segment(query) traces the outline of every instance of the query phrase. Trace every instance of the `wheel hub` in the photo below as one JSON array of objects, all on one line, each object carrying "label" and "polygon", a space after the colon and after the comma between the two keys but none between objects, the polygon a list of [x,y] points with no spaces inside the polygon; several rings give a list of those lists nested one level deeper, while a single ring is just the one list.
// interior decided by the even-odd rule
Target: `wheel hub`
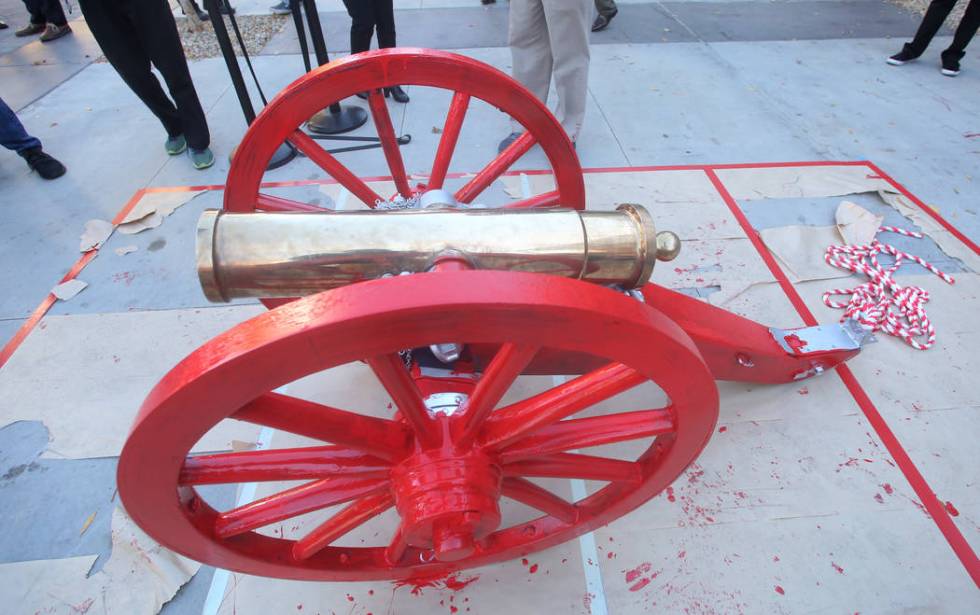
[{"label": "wheel hub", "polygon": [[396,508],[401,517],[405,539],[408,544],[421,549],[432,549],[437,560],[444,562],[459,561],[472,555],[477,547],[476,542],[498,528],[501,518],[498,502],[500,495],[502,471],[488,456],[478,451],[467,451],[463,453],[446,447],[436,450],[424,451],[410,457],[392,469],[391,476]]}]

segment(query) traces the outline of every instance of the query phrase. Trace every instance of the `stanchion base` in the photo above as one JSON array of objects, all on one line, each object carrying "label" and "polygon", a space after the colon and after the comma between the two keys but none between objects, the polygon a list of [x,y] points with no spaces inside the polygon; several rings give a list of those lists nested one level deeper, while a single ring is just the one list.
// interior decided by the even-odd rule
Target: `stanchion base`
[{"label": "stanchion base", "polygon": [[298,150],[291,144],[286,142],[278,147],[267,166],[267,170],[273,170],[285,165],[292,160],[298,155]]},{"label": "stanchion base", "polygon": [[307,126],[310,131],[319,134],[339,134],[351,131],[361,126],[367,122],[368,117],[367,113],[363,108],[354,106],[341,106],[339,112],[333,112],[328,108],[317,113],[307,122]]}]

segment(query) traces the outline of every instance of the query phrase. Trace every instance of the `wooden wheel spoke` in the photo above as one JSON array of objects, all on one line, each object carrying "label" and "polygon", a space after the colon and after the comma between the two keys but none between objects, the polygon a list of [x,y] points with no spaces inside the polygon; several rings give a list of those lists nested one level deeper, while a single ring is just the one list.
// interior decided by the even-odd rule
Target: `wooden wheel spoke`
[{"label": "wooden wheel spoke", "polygon": [[253,400],[237,411],[232,418],[270,427],[356,449],[388,461],[394,461],[406,457],[410,450],[410,433],[404,426],[394,421],[359,414],[276,393],[266,393]]},{"label": "wooden wheel spoke", "polygon": [[402,359],[398,352],[371,358],[366,361],[391,397],[396,406],[415,431],[416,437],[424,446],[433,446],[438,444],[440,432],[436,423],[428,412],[421,393],[405,367]]},{"label": "wooden wheel spoke", "polygon": [[290,199],[274,196],[263,193],[259,193],[256,200],[255,207],[260,210],[271,212],[303,211],[314,212],[331,211],[324,208]]},{"label": "wooden wheel spoke", "polygon": [[539,347],[512,343],[504,343],[485,370],[465,406],[464,413],[465,429],[459,440],[461,446],[469,443],[482,427],[487,418],[516,379],[537,353]]},{"label": "wooden wheel spoke", "polygon": [[511,167],[520,158],[535,145],[536,140],[530,131],[525,131],[511,144],[455,194],[456,200],[462,203],[470,203]]},{"label": "wooden wheel spoke", "polygon": [[387,478],[334,477],[311,482],[269,496],[218,515],[215,521],[215,535],[224,539],[309,512],[343,503],[363,496],[387,486]]},{"label": "wooden wheel spoke", "polygon": [[374,207],[377,201],[384,200],[376,193],[362,180],[355,175],[332,155],[315,142],[311,137],[301,130],[296,129],[288,139],[311,160],[325,171],[334,179],[342,185],[356,197],[370,207]]},{"label": "wooden wheel spoke", "polygon": [[525,476],[632,482],[639,480],[642,475],[639,463],[594,456],[566,453],[559,453],[550,455],[535,457],[504,465],[503,469],[505,476]]},{"label": "wooden wheel spoke", "polygon": [[391,541],[385,550],[384,555],[386,562],[390,565],[394,566],[401,560],[409,546],[405,536],[403,527],[400,525],[396,530]]},{"label": "wooden wheel spoke", "polygon": [[499,410],[487,419],[481,439],[483,444],[496,450],[500,450],[527,434],[582,410],[631,388],[645,381],[646,377],[629,367],[616,363],[610,364],[527,399]]},{"label": "wooden wheel spoke", "polygon": [[394,505],[394,500],[389,490],[364,496],[349,505],[318,526],[302,538],[294,543],[292,550],[293,555],[296,559],[303,560],[308,559],[332,543],[355,529],[371,519],[381,514]]},{"label": "wooden wheel spoke", "polygon": [[218,484],[316,479],[339,474],[369,474],[377,476],[384,476],[390,467],[387,462],[354,449],[332,446],[248,451],[193,456],[186,459],[179,478],[179,484],[184,485]]},{"label": "wooden wheel spoke", "polygon": [[536,509],[569,524],[576,522],[578,514],[577,508],[562,498],[547,490],[525,479],[513,476],[502,479],[502,495]]},{"label": "wooden wheel spoke", "polygon": [[368,103],[388,166],[397,189],[403,198],[408,199],[413,195],[408,182],[399,146],[386,102],[381,90],[373,90],[369,92]]},{"label": "wooden wheel spoke", "polygon": [[455,92],[449,108],[431,172],[427,184],[427,189],[437,189],[442,188],[451,161],[470,100],[470,95],[462,92]]},{"label": "wooden wheel spoke", "polygon": [[672,413],[666,409],[656,409],[561,421],[540,429],[502,451],[500,459],[504,463],[513,462],[525,458],[574,449],[578,449],[670,433],[676,428]]},{"label": "wooden wheel spoke", "polygon": [[522,209],[557,206],[561,204],[561,196],[559,192],[555,190],[526,198],[503,205],[504,208],[511,209]]}]

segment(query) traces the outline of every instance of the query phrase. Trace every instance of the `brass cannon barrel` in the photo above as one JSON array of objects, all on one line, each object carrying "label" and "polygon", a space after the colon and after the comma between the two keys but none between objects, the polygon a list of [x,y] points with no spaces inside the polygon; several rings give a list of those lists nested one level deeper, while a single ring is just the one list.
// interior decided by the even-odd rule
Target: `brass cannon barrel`
[{"label": "brass cannon barrel", "polygon": [[589,212],[561,209],[527,210],[449,210],[265,213],[228,213],[210,209],[201,216],[197,232],[197,258],[199,279],[207,299],[217,302],[243,297],[291,297],[307,295],[361,281],[406,272],[425,272],[444,256],[466,260],[472,268],[544,273],[633,288],[648,282],[655,261],[673,258],[680,246],[672,233],[656,234],[650,214],[641,206],[623,204],[614,212]]}]

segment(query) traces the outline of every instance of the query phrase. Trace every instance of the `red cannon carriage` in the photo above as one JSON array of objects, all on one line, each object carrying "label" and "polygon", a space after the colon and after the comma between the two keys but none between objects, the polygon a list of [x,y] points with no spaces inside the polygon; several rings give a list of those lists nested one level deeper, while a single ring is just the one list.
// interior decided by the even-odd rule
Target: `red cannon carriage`
[{"label": "red cannon carriage", "polygon": [[[132,518],[159,542],[183,554],[219,567],[259,575],[312,580],[373,580],[429,575],[521,557],[593,530],[635,509],[670,485],[705,447],[718,417],[717,379],[779,384],[814,376],[855,355],[866,338],[862,328],[847,323],[787,331],[772,329],[648,282],[656,261],[676,257],[681,242],[669,232],[657,233],[647,210],[627,204],[612,212],[586,211],[581,170],[571,144],[547,109],[507,76],[473,60],[442,52],[401,49],[356,55],[315,70],[282,92],[251,126],[233,160],[222,212],[206,211],[198,226],[198,271],[206,296],[215,301],[258,296],[272,309],[221,334],[184,359],[153,389],[140,411],[120,458],[118,478],[121,497]],[[389,204],[301,130],[301,123],[328,104],[362,91],[372,92],[368,100],[401,202],[416,206],[402,211],[332,212],[259,192],[263,170],[275,149],[287,139],[366,204]],[[454,91],[435,161],[425,185],[410,186],[380,88],[398,84],[447,88]],[[470,98],[486,100],[527,127],[523,136],[452,194],[443,187]],[[336,408],[283,394],[280,387],[311,374],[358,361],[368,365],[394,408]],[[468,205],[536,143],[542,147],[554,171],[557,190],[495,210]],[[192,455],[188,451],[214,426],[230,418],[321,440],[319,446]],[[200,485],[301,481],[299,485],[234,508],[218,511],[196,490]],[[342,545],[344,536],[393,508],[399,520],[376,544]],[[273,536],[261,528],[335,506],[331,515],[296,540]],[[616,407],[616,395],[652,381],[668,402],[651,409]],[[552,375],[551,388],[517,401],[502,402],[520,375]],[[541,477],[589,480],[588,494],[573,501],[533,480]],[[510,524],[500,512],[503,497],[535,509],[537,517]],[[603,454],[604,446],[633,443],[630,456]]]}]

